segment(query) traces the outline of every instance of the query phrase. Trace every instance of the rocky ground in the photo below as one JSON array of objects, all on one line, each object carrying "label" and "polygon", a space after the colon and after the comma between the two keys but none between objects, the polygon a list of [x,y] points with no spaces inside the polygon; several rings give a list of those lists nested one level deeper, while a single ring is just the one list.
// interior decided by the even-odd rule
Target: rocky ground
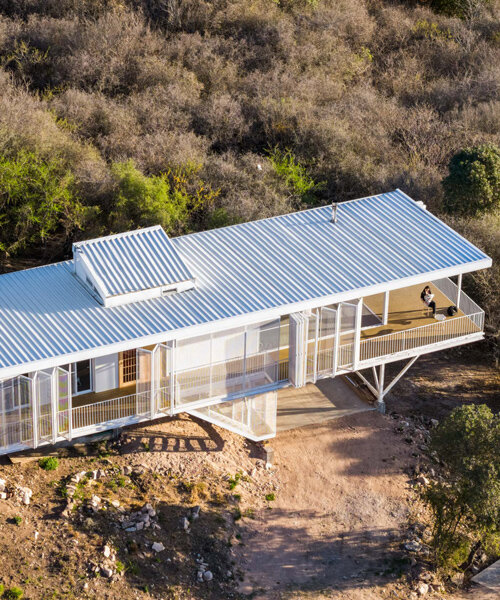
[{"label": "rocky ground", "polygon": [[[141,599],[218,600],[248,597],[256,599],[352,600],[450,598],[460,581],[439,582],[429,569],[428,520],[418,494],[439,472],[426,450],[431,430],[450,408],[463,400],[497,402],[498,372],[466,357],[447,356],[439,364],[428,357],[409,379],[420,382],[421,390],[408,379],[401,382],[388,399],[388,414],[364,413],[280,434],[271,444],[275,455],[274,465],[266,465],[264,445],[251,443],[232,433],[186,416],[127,429],[116,441],[58,451],[58,468],[46,472],[35,460],[11,464],[5,458],[0,467],[0,583],[7,589],[19,587],[27,599]],[[449,383],[436,375],[440,369],[449,369]],[[477,391],[477,376],[484,382],[484,395]]]}]

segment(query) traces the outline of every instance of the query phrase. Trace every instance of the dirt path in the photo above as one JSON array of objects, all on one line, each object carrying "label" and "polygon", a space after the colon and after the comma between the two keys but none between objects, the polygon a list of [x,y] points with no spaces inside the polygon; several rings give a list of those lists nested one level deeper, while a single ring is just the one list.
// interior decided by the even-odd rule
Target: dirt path
[{"label": "dirt path", "polygon": [[259,510],[254,521],[246,521],[242,531],[242,544],[238,549],[239,561],[246,575],[241,587],[243,593],[257,592],[259,598],[281,598],[283,589],[321,590],[326,587],[336,590],[329,598],[376,598],[376,585],[389,582],[399,570],[402,556],[399,546],[401,539],[400,527],[407,517],[408,478],[403,471],[415,462],[408,447],[395,432],[392,419],[370,412],[282,433],[272,443],[282,484],[270,509]]}]

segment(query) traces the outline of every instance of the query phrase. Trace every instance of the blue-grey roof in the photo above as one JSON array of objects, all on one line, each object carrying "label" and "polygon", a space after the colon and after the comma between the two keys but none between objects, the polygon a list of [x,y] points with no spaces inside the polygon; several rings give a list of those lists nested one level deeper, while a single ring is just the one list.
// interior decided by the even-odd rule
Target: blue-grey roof
[{"label": "blue-grey roof", "polygon": [[73,274],[71,261],[51,265],[0,276],[0,371],[17,365],[108,346],[160,334],[210,322],[278,308],[286,315],[287,307],[306,301],[318,301],[329,296],[362,289],[399,282],[401,287],[410,284],[411,277],[439,275],[446,269],[473,270],[489,266],[492,261],[480,250],[400,191],[396,191],[339,204],[337,224],[330,221],[331,207],[327,206],[272,218],[184,236],[170,240],[179,256],[196,279],[196,287],[185,292],[115,307],[102,307],[79,283]]},{"label": "blue-grey roof", "polygon": [[172,242],[160,225],[136,231],[113,235],[92,240],[74,243],[73,248],[74,252],[79,252],[85,259],[99,279],[107,296],[113,296],[155,288],[192,279],[191,274],[179,256]]}]

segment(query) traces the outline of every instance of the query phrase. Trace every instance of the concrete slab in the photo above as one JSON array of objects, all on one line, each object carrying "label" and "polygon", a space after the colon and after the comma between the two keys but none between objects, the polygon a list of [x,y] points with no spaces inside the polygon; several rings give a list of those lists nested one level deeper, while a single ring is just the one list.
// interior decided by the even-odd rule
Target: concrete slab
[{"label": "concrete slab", "polygon": [[495,592],[496,592],[500,598],[500,559],[482,571],[473,577],[472,578],[472,582]]},{"label": "concrete slab", "polygon": [[318,423],[364,411],[375,410],[373,406],[362,400],[353,387],[340,376],[333,379],[325,379],[313,384],[308,384],[302,388],[286,388],[278,392],[277,431],[284,431]]}]

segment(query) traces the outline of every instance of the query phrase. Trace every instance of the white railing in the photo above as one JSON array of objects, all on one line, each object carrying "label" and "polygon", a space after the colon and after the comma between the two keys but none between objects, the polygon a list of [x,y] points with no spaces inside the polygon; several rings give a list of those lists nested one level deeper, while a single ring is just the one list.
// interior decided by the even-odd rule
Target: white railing
[{"label": "white railing", "polygon": [[72,408],[72,415],[73,419],[72,424],[73,429],[80,429],[124,418],[136,416],[143,416],[148,415],[151,409],[150,398],[150,391],[139,393],[85,405]]},{"label": "white railing", "polygon": [[362,340],[360,346],[360,362],[389,355],[393,355],[420,347],[427,346],[476,333],[482,332],[484,324],[484,311],[475,314],[452,318],[426,325],[369,339]]},{"label": "white railing", "polygon": [[0,430],[0,447],[7,447],[16,444],[24,444],[29,445],[33,443],[33,418],[31,418],[22,420],[15,422],[3,424]]},{"label": "white railing", "polygon": [[[454,303],[456,302],[458,291],[458,286],[453,281],[448,278],[437,280],[430,283],[437,288]],[[460,296],[457,306],[465,315],[471,315],[483,312],[481,308],[466,294],[461,289]]]}]

